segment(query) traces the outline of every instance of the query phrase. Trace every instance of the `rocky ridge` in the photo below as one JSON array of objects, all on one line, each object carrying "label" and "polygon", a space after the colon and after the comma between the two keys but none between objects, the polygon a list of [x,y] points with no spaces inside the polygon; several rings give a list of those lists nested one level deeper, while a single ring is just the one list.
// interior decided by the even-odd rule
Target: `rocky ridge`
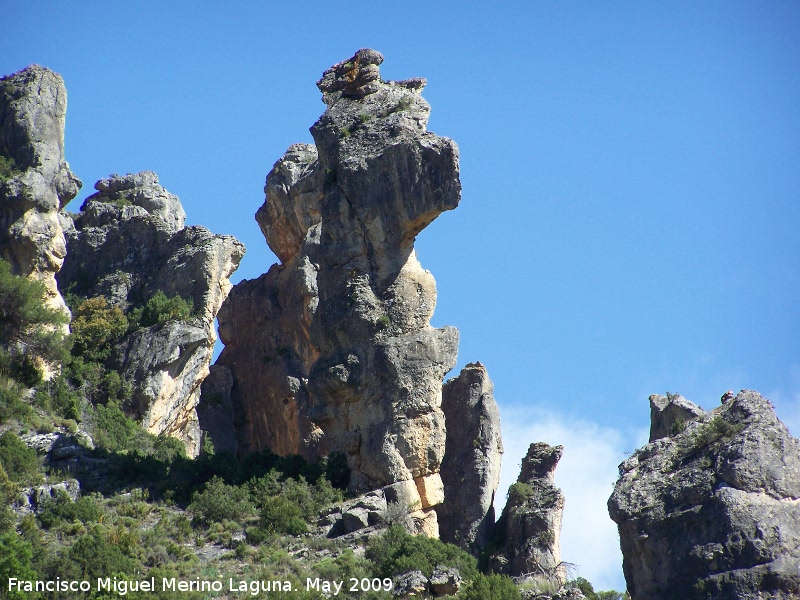
[{"label": "rocky ridge", "polygon": [[788,599],[800,596],[800,441],[792,436],[776,416],[770,402],[756,392],[744,390],[738,394],[726,393],[721,406],[706,412],[679,396],[651,396],[651,441],[620,465],[620,477],[608,504],[610,516],[618,525],[623,555],[623,567],[629,591],[635,600],[698,599]]},{"label": "rocky ridge", "polygon": [[67,99],[64,83],[60,75],[38,65],[33,65],[0,80],[0,157],[6,164],[13,161],[9,176],[0,179],[0,256],[11,264],[13,273],[42,281],[46,285],[50,307],[68,311],[58,290],[55,275],[61,267],[66,254],[66,245],[57,214],[79,191],[82,183],[70,170],[64,158],[64,133]]},{"label": "rocky ridge", "polygon": [[152,433],[170,435],[183,440],[190,455],[198,454],[201,436],[196,412],[201,383],[208,373],[216,338],[215,317],[231,286],[229,279],[244,254],[244,246],[232,236],[215,235],[202,226],[184,227],[185,214],[179,199],[160,186],[156,173],[146,171],[124,176],[115,175],[97,182],[95,194],[85,200],[78,215],[61,214],[67,240],[67,256],[58,278],[60,289],[85,297],[103,296],[112,304],[125,310],[141,305],[160,290],[170,297],[177,295],[192,302],[194,309],[192,319],[160,323],[135,330],[118,342],[110,362],[133,387],[133,398],[124,409]]}]

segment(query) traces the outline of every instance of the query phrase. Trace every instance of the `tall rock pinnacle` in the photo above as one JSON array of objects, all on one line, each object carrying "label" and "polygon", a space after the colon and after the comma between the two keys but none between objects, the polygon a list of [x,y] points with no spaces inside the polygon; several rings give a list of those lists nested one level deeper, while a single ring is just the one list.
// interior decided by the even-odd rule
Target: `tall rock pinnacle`
[{"label": "tall rock pinnacle", "polygon": [[63,80],[58,74],[36,64],[0,80],[0,157],[6,165],[14,162],[9,177],[0,177],[0,256],[11,264],[13,273],[41,280],[46,285],[50,306],[67,311],[54,277],[61,267],[66,253],[65,238],[58,219],[58,211],[74,198],[82,184],[70,170],[64,158],[64,132],[66,108],[66,91]]},{"label": "tall rock pinnacle", "polygon": [[395,83],[381,80],[379,67],[384,57],[374,50],[360,50],[351,58],[328,69],[317,84],[328,109],[311,129],[316,145],[293,145],[275,165],[266,180],[266,201],[256,215],[267,242],[282,262],[260,278],[237,284],[220,312],[220,335],[226,346],[217,364],[227,366],[233,374],[232,396],[242,451],[268,447],[277,452],[316,455],[336,451],[347,455],[353,490],[365,490],[396,484],[406,502],[420,509],[435,523],[432,507],[442,502],[443,490],[439,470],[445,447],[444,417],[441,408],[442,378],[456,362],[458,331],[453,328],[434,329],[429,324],[437,300],[433,276],[421,267],[414,252],[414,237],[442,212],[457,207],[459,200],[458,151],[454,142],[425,131],[430,107],[420,94],[426,81],[418,78]]}]

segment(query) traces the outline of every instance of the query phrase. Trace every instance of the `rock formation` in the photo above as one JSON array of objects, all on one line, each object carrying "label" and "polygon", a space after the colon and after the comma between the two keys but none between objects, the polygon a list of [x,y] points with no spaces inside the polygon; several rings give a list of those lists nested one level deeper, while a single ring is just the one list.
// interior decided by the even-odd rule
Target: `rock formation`
[{"label": "rock formation", "polygon": [[608,504],[611,517],[619,526],[625,578],[633,600],[700,599],[786,599],[800,597],[800,440],[793,438],[776,416],[770,402],[755,392],[743,391],[734,397],[726,393],[722,405],[706,413],[679,396],[652,397],[653,423],[650,442],[620,465],[620,477]]},{"label": "rock formation", "polygon": [[0,174],[0,257],[10,263],[14,274],[35,278],[45,283],[51,307],[67,310],[56,284],[55,275],[61,267],[66,253],[65,239],[58,218],[58,213],[78,192],[82,183],[70,170],[64,158],[64,133],[66,106],[66,92],[62,78],[57,74],[36,64],[0,80],[0,156],[7,175]]},{"label": "rock formation", "polygon": [[499,411],[493,395],[493,386],[484,367],[478,362],[466,366],[457,377],[445,382],[442,393],[442,407],[446,420],[446,446],[441,468],[445,501],[436,508],[442,540],[458,545],[476,555],[486,546],[495,521],[493,502],[500,475],[500,463],[503,451]]},{"label": "rock formation", "polygon": [[392,83],[381,80],[378,67],[384,58],[375,50],[360,50],[355,56],[327,70],[318,84],[328,109],[311,129],[316,145],[293,145],[267,176],[265,204],[256,215],[270,247],[282,261],[262,277],[236,285],[220,313],[220,335],[226,346],[217,364],[228,366],[233,376],[232,394],[241,449],[247,451],[267,447],[279,453],[322,454],[335,451],[346,453],[351,471],[351,489],[362,491],[395,484],[401,497],[436,522],[432,507],[442,502],[443,490],[439,469],[445,450],[444,416],[441,410],[441,379],[455,364],[458,336],[454,328],[433,329],[429,324],[436,300],[435,281],[418,263],[413,248],[415,236],[442,212],[456,207],[460,197],[457,147],[452,141],[425,131],[430,105],[419,95],[426,82],[421,78]]},{"label": "rock formation", "polygon": [[58,278],[60,288],[84,297],[105,296],[109,302],[124,309],[142,305],[159,290],[171,297],[177,295],[193,302],[194,317],[187,321],[171,321],[136,330],[125,337],[118,345],[112,359],[113,364],[134,387],[132,403],[124,408],[151,432],[168,434],[184,441],[191,456],[197,453],[200,435],[196,413],[201,383],[208,373],[216,336],[214,319],[231,286],[229,279],[244,254],[244,246],[232,236],[215,235],[201,226],[184,227],[185,215],[179,199],[160,186],[155,172],[143,172],[131,175],[112,176],[96,183],[97,193],[88,198],[75,218],[62,214],[67,236],[67,257]]},{"label": "rock formation", "polygon": [[490,557],[489,566],[492,571],[513,576],[529,575],[550,577],[563,583],[567,576],[560,556],[560,537],[564,503],[564,497],[560,489],[554,485],[554,473],[563,451],[563,446],[550,446],[544,443],[532,443],[522,463],[521,471],[517,481],[510,489],[506,505],[495,527],[494,538],[498,548]]}]

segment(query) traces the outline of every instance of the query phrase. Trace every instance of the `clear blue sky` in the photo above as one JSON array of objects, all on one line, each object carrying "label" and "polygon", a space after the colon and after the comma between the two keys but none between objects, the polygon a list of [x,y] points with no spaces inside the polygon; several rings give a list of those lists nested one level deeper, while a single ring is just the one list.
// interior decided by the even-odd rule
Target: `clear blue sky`
[{"label": "clear blue sky", "polygon": [[[578,448],[566,447],[563,463],[607,455],[596,492],[584,494],[602,504],[612,488],[615,464],[639,443],[648,423],[647,395],[671,390],[710,409],[727,389],[755,388],[771,398],[797,435],[800,431],[800,267],[800,4],[793,2],[568,2],[407,2],[397,3],[8,2],[0,46],[0,72],[8,74],[36,61],[63,74],[69,93],[65,155],[85,188],[69,209],[76,210],[97,180],[111,173],[155,169],[165,187],[182,199],[189,221],[242,239],[249,251],[234,279],[258,277],[274,261],[254,221],[266,173],[292,142],[312,141],[308,130],[324,109],[315,83],[325,68],[367,46],[384,53],[383,78],[427,77],[432,131],[455,139],[461,150],[462,205],[441,217],[418,237],[419,259],[438,279],[439,298],[434,325],[456,325],[462,333],[459,366],[478,359],[487,365],[509,430],[506,480],[513,475],[530,434],[561,435]],[[601,564],[569,537],[564,556],[601,585],[622,587],[618,566]],[[589,479],[577,473],[561,480],[568,491]],[[578,518],[568,496],[564,535]]]}]

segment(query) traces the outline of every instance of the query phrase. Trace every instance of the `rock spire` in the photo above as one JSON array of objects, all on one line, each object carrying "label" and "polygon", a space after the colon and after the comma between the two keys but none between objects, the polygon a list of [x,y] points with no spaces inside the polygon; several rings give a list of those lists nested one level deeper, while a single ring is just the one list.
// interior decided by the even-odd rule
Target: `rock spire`
[{"label": "rock spire", "polygon": [[233,375],[232,397],[241,449],[245,451],[268,447],[279,453],[299,453],[310,456],[332,452],[345,453],[352,472],[351,488],[359,491],[395,485],[408,505],[424,512],[430,532],[437,518],[432,508],[443,500],[443,486],[439,471],[445,449],[445,422],[441,407],[442,379],[456,362],[458,331],[452,327],[436,329],[429,325],[437,297],[433,276],[422,268],[414,252],[414,237],[442,212],[456,207],[459,201],[458,152],[455,142],[425,131],[430,107],[420,94],[425,82],[421,78],[399,82],[383,81],[378,70],[383,58],[376,50],[364,50],[325,71],[318,84],[328,109],[311,129],[316,145],[292,145],[267,176],[265,203],[255,215],[270,247],[282,261],[258,279],[237,284],[220,313],[220,335],[226,346],[217,364],[227,366]]},{"label": "rock spire", "polygon": [[0,79],[0,156],[7,174],[0,177],[0,257],[11,264],[13,273],[42,281],[46,287],[51,307],[67,310],[56,284],[55,275],[62,266],[66,252],[64,235],[58,219],[58,211],[74,198],[82,184],[70,170],[64,158],[64,132],[67,98],[63,80],[59,75],[37,64]]}]

